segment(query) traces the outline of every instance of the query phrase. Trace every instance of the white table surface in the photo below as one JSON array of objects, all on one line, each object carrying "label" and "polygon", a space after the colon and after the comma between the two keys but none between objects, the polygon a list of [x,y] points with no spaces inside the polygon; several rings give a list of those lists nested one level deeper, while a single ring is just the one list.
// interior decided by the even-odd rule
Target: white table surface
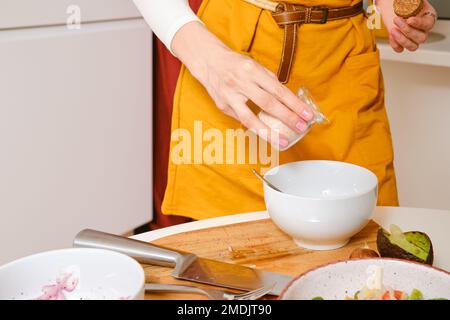
[{"label": "white table surface", "polygon": [[[443,269],[450,270],[450,211],[419,208],[395,207],[377,207],[374,212],[373,220],[383,227],[388,229],[391,224],[396,224],[405,231],[417,230],[427,233],[430,237],[433,243],[434,257],[434,265]],[[239,214],[203,220],[182,224],[152,231],[133,236],[134,239],[145,241],[153,241],[163,237],[190,231],[203,229],[270,218],[266,211],[258,212]]]}]

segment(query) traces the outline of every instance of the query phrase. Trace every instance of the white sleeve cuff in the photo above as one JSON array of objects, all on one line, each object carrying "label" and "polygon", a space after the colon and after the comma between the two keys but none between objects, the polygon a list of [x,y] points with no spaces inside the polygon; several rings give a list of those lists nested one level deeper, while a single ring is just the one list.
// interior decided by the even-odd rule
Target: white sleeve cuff
[{"label": "white sleeve cuff", "polygon": [[192,15],[188,15],[180,17],[179,17],[168,27],[163,36],[159,37],[160,41],[161,40],[174,56],[175,56],[174,52],[173,52],[171,47],[172,41],[176,33],[187,23],[196,21],[197,22],[204,23],[194,14]]},{"label": "white sleeve cuff", "polygon": [[174,54],[172,50],[171,45],[173,38],[179,29],[186,24],[194,21],[201,22],[201,21],[189,6],[188,1],[186,0],[133,0],[145,20],[155,34],[164,44],[168,48],[172,54]]}]

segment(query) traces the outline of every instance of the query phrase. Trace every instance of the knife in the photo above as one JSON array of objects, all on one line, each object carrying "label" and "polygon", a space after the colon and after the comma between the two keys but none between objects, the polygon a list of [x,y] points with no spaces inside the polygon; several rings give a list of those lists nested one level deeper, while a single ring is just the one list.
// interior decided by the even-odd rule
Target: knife
[{"label": "knife", "polygon": [[198,257],[194,254],[186,252],[163,247],[141,241],[93,230],[89,229],[85,229],[78,233],[75,238],[73,243],[73,247],[97,248],[111,250],[125,254],[135,259],[141,263],[169,267],[173,267],[174,269],[171,275],[176,278],[196,282],[217,286],[248,291],[257,289],[266,286],[274,286],[268,294],[279,295],[292,279],[291,276],[271,272],[263,271],[248,267]]}]

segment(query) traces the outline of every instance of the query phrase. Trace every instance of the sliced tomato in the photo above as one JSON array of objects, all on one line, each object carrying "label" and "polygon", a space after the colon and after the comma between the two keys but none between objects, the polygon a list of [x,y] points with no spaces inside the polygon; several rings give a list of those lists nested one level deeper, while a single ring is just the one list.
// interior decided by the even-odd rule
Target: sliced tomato
[{"label": "sliced tomato", "polygon": [[403,295],[403,292],[398,290],[394,290],[394,298],[392,299],[390,293],[390,291],[386,291],[382,296],[382,300],[397,300],[401,300]]}]

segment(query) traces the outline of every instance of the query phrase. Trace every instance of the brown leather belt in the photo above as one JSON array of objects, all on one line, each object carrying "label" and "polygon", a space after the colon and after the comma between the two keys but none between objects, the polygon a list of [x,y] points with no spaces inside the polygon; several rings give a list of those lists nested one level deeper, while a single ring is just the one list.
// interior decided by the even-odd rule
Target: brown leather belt
[{"label": "brown leather belt", "polygon": [[294,60],[297,37],[297,30],[300,25],[313,23],[316,24],[323,24],[329,21],[331,21],[348,18],[364,13],[362,1],[354,6],[336,8],[320,7],[308,7],[281,2],[277,5],[276,10],[272,15],[277,24],[284,29],[284,37],[282,53],[278,71],[278,79],[283,83],[288,83],[290,72],[293,60]]}]

